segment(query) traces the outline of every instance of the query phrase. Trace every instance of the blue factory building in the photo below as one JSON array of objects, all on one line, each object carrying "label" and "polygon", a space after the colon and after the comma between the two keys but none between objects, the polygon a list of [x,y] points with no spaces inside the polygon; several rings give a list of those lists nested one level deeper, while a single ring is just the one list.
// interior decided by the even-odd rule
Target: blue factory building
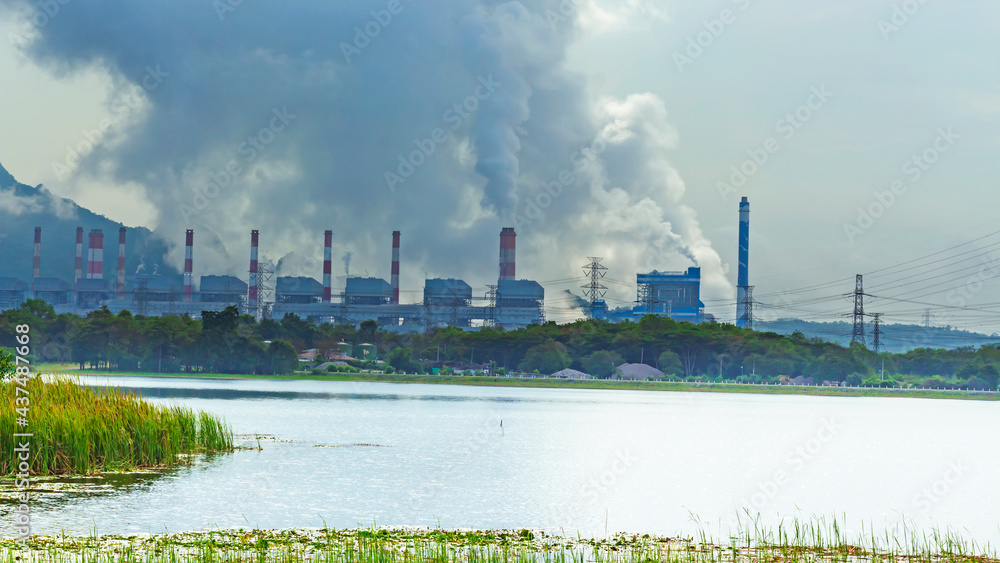
[{"label": "blue factory building", "polygon": [[631,309],[623,308],[608,310],[605,301],[596,302],[591,315],[594,318],[603,318],[612,322],[627,320],[637,321],[646,315],[650,314],[670,317],[671,319],[696,324],[712,320],[711,316],[704,313],[704,305],[700,298],[701,271],[699,267],[690,267],[684,272],[663,272],[655,271],[637,274],[637,302]]}]

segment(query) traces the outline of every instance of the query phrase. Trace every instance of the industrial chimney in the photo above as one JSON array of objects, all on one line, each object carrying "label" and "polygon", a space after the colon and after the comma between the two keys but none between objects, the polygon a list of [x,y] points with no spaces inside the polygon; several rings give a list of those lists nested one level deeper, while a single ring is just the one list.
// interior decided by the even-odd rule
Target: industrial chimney
[{"label": "industrial chimney", "polygon": [[124,299],[125,289],[125,246],[126,228],[122,226],[119,231],[119,240],[118,257],[117,270],[116,299],[120,300]]},{"label": "industrial chimney", "polygon": [[32,278],[33,286],[40,276],[40,258],[41,236],[41,227],[35,227],[34,236],[34,250],[33,257]]},{"label": "industrial chimney", "polygon": [[395,304],[399,304],[399,275],[400,271],[399,258],[400,236],[400,231],[393,231],[392,236],[392,252],[391,275],[392,298],[391,303]]},{"label": "industrial chimney", "polygon": [[515,239],[516,235],[513,227],[503,227],[500,236],[499,275],[499,280],[515,280]]},{"label": "industrial chimney", "polygon": [[738,260],[737,301],[737,326],[743,328],[751,328],[752,318],[748,301],[749,282],[748,275],[749,233],[749,219],[750,207],[747,197],[743,196],[739,206],[739,237]]},{"label": "industrial chimney", "polygon": [[251,314],[255,315],[257,310],[258,290],[258,242],[259,230],[251,230],[251,237],[250,262],[249,276],[248,297],[248,307]]},{"label": "industrial chimney", "polygon": [[103,279],[103,232],[99,229],[92,229],[89,234],[87,276],[88,279]]},{"label": "industrial chimney", "polygon": [[74,303],[77,302],[78,281],[83,277],[83,227],[77,227],[76,232],[76,250],[75,259],[74,282],[73,286],[74,290]]},{"label": "industrial chimney", "polygon": [[193,274],[193,230],[190,229],[186,230],[185,255],[183,282],[183,301],[190,302],[193,300],[193,286],[192,282]]},{"label": "industrial chimney", "polygon": [[324,252],[323,275],[323,293],[322,302],[327,303],[331,303],[332,285],[331,287],[332,279],[332,230],[326,230],[324,234]]}]

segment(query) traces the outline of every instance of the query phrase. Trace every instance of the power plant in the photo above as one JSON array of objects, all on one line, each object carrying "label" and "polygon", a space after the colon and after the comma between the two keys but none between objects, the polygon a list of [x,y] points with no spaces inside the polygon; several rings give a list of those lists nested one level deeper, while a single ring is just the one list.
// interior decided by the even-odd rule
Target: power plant
[{"label": "power plant", "polygon": [[[15,278],[0,278],[0,310],[16,307],[29,298],[44,299],[59,312],[85,313],[106,305],[114,313],[125,309],[148,317],[182,313],[198,318],[202,311],[219,311],[231,305],[256,318],[280,318],[290,313],[314,322],[358,324],[373,319],[388,330],[409,331],[449,325],[469,329],[485,326],[515,328],[545,322],[544,289],[536,280],[516,279],[516,233],[513,227],[503,227],[500,233],[497,281],[482,297],[474,296],[472,287],[463,280],[448,278],[425,279],[422,300],[415,303],[400,303],[400,231],[392,231],[389,281],[376,277],[347,276],[343,292],[334,296],[332,285],[332,230],[324,231],[322,282],[302,276],[275,276],[270,265],[259,260],[260,231],[251,230],[248,283],[232,275],[202,275],[196,292],[193,277],[194,230],[186,229],[183,276],[136,273],[128,284],[125,275],[125,227],[119,230],[118,266],[114,280],[104,280],[103,233],[99,228],[89,232],[84,271],[83,227],[77,227],[74,279],[72,284],[56,278],[41,278],[41,228],[35,227],[31,284]],[[585,266],[591,281],[584,291],[590,302],[586,316],[614,322],[636,321],[650,314],[696,324],[715,320],[714,316],[705,312],[700,293],[701,268],[692,266],[683,271],[656,271],[636,274],[636,299],[633,306],[609,310],[600,281],[606,269],[598,257]],[[753,286],[749,285],[749,202],[744,196],[739,204],[739,232],[736,325],[752,329]]]},{"label": "power plant", "polygon": [[229,275],[202,275],[196,292],[193,280],[194,230],[185,231],[185,257],[182,277],[136,273],[127,285],[125,273],[125,227],[119,231],[118,268],[114,280],[104,280],[103,232],[99,229],[90,230],[86,251],[86,269],[83,275],[83,230],[82,226],[76,230],[76,260],[73,284],[58,279],[41,277],[41,228],[35,228],[34,255],[31,284],[12,278],[0,278],[0,310],[13,308],[30,298],[43,298],[59,312],[85,313],[104,306],[116,313],[125,309],[147,317],[182,313],[198,318],[202,311],[219,311],[234,304],[243,313],[259,318],[284,316],[288,312],[318,323],[324,322],[357,324],[371,319],[390,330],[409,331],[441,326],[472,328],[484,326],[516,328],[545,322],[544,290],[538,282],[515,278],[515,233],[512,227],[503,228],[500,237],[498,281],[484,297],[473,297],[471,285],[456,279],[426,279],[422,301],[410,304],[400,303],[400,231],[392,231],[390,282],[374,277],[348,277],[343,292],[334,297],[332,290],[332,230],[324,231],[324,254],[322,283],[308,277],[283,276],[274,278],[270,266],[259,260],[260,231],[251,230],[248,283]]}]

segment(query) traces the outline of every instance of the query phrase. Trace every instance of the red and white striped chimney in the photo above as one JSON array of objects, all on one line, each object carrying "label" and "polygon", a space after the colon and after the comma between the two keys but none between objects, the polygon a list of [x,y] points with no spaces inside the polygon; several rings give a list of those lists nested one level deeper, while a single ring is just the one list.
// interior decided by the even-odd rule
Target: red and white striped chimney
[{"label": "red and white striped chimney", "polygon": [[258,244],[259,230],[251,230],[251,237],[250,262],[249,276],[248,299],[248,307],[251,312],[256,312],[257,304],[258,295],[257,291],[258,263]]},{"label": "red and white striped chimney", "polygon": [[89,279],[103,279],[103,232],[99,229],[92,229],[89,234],[87,277]]},{"label": "red and white striped chimney", "polygon": [[516,235],[513,227],[503,227],[500,236],[499,275],[499,280],[515,280],[515,266],[516,262],[515,257],[515,239]]},{"label": "red and white striped chimney", "polygon": [[400,236],[400,231],[393,231],[392,236],[392,252],[391,275],[392,298],[391,303],[395,304],[399,304],[399,275],[400,271],[399,258]]},{"label": "red and white striped chimney", "polygon": [[322,301],[325,303],[331,303],[332,287],[332,230],[326,230],[324,234],[324,252],[323,275],[323,296]]},{"label": "red and white striped chimney", "polygon": [[118,259],[117,268],[116,299],[120,300],[124,299],[125,289],[125,251],[126,229],[125,227],[121,227],[119,231],[119,236]]},{"label": "red and white striped chimney", "polygon": [[83,227],[77,227],[76,232],[76,250],[75,259],[74,282],[74,304],[76,301],[76,297],[78,282],[83,276]]},{"label": "red and white striped chimney", "polygon": [[190,303],[193,299],[193,230],[189,229],[186,231],[185,254],[183,281],[183,301]]},{"label": "red and white striped chimney", "polygon": [[34,283],[40,276],[40,259],[41,237],[41,227],[35,227],[34,236],[34,250],[33,257],[32,280]]}]

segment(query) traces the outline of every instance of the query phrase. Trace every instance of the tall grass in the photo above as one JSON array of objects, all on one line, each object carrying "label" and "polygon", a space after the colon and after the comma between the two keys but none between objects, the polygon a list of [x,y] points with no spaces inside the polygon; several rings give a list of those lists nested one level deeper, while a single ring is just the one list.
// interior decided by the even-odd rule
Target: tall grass
[{"label": "tall grass", "polygon": [[717,541],[703,534],[696,538],[670,538],[626,533],[605,539],[588,539],[546,535],[536,531],[464,531],[374,528],[354,530],[222,530],[165,535],[126,537],[37,537],[24,546],[15,546],[12,540],[0,541],[0,562],[99,563],[277,562],[292,563],[320,562],[339,563],[919,563],[997,563],[996,554],[952,534],[915,534],[909,547],[902,539],[876,534],[849,543],[836,519],[781,524],[777,529],[764,529],[756,522],[732,535],[727,541]]},{"label": "tall grass", "polygon": [[18,424],[16,396],[15,384],[10,381],[0,384],[0,474],[9,475],[17,472],[14,433],[30,432],[31,474],[38,475],[83,474],[112,470],[128,470],[177,463],[182,454],[233,450],[233,432],[221,418],[179,406],[157,406],[118,388],[93,390],[67,378],[43,379],[35,377],[26,384],[30,403],[27,427]]}]

